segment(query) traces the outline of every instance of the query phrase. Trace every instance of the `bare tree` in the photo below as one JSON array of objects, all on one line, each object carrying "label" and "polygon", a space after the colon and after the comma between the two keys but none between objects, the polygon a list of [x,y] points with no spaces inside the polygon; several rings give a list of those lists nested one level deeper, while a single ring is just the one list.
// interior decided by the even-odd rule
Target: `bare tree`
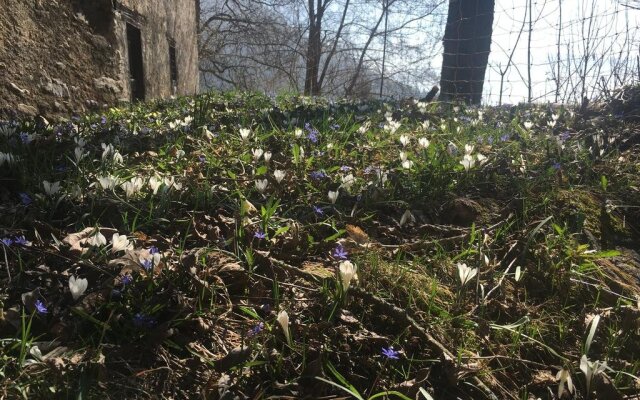
[{"label": "bare tree", "polygon": [[[425,71],[434,52],[435,35],[424,35],[439,17],[426,21],[444,0],[417,4],[412,0],[203,0],[200,36],[201,70],[204,84],[220,87],[270,91],[291,90],[311,95],[370,94],[365,88],[377,79],[382,52],[378,46],[382,44],[381,19],[388,17],[390,5],[398,4],[385,32],[389,40],[386,74],[391,77],[401,72],[410,75],[429,76]],[[415,35],[410,46],[402,41],[409,35]],[[422,36],[422,43],[417,44],[416,36]]]}]

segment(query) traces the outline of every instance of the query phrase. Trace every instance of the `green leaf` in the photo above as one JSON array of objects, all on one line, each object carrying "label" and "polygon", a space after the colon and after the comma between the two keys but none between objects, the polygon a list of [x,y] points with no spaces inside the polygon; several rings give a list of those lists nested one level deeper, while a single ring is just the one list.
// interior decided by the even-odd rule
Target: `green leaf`
[{"label": "green leaf", "polygon": [[238,307],[240,311],[255,319],[260,319],[259,315],[256,312],[252,307],[242,306],[240,306]]},{"label": "green leaf", "polygon": [[324,239],[325,242],[330,242],[335,240],[340,237],[345,233],[346,233],[346,230],[342,229],[341,228],[338,232]]},{"label": "green leaf", "polygon": [[262,166],[258,168],[257,168],[254,175],[259,176],[266,174],[268,170],[267,166]]}]

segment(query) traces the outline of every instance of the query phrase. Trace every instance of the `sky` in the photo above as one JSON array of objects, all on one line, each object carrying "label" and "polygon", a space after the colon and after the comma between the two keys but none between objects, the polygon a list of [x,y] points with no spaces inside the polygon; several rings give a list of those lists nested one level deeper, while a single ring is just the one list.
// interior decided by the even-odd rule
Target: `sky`
[{"label": "sky", "polygon": [[[640,54],[640,12],[621,6],[618,0],[562,0],[562,21],[560,25],[560,0],[533,0],[533,31],[531,41],[532,66],[531,71],[533,101],[555,101],[555,82],[552,78],[551,70],[556,68],[558,33],[558,26],[561,26],[561,65],[565,67],[570,59],[571,73],[561,68],[560,81],[571,80],[578,88],[581,55],[585,54],[583,38],[591,27],[590,51],[596,60],[601,59],[602,68],[588,70],[587,86],[592,87],[598,82],[602,82],[600,76],[609,77],[615,68],[622,80],[628,82],[632,72],[628,70],[625,80],[623,68],[619,65],[615,67],[615,62],[631,53],[630,66],[634,65],[633,71],[637,82],[638,78],[637,58]],[[502,102],[514,104],[528,99],[527,75],[528,19],[519,41],[518,36],[527,7],[527,0],[496,0],[491,52],[485,78],[484,101],[496,105],[500,98],[500,68],[504,71],[514,47],[512,65],[504,75],[504,84]],[[587,66],[597,64],[591,58]],[[615,82],[610,81],[609,87]]]}]

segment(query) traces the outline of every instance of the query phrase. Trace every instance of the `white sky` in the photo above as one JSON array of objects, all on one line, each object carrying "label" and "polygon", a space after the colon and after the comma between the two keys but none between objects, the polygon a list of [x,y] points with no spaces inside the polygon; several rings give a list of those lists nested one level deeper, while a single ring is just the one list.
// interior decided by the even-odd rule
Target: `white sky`
[{"label": "white sky", "polygon": [[[628,53],[624,43],[630,43],[633,66],[637,65],[636,57],[640,54],[640,12],[621,6],[617,0],[562,0],[562,12],[561,59],[564,63],[568,59],[578,60],[583,51],[583,26],[586,34],[589,22],[592,22],[592,46],[597,46],[594,52],[596,57],[604,56],[603,68],[599,71],[589,71],[591,83],[601,75],[606,77],[611,75],[611,62],[619,58],[621,48],[625,49],[622,53],[623,57]],[[551,71],[557,58],[557,47],[559,19],[559,0],[534,0],[533,7],[534,24],[531,44],[532,66],[531,72],[533,99],[541,101],[555,101],[555,83],[551,78]],[[497,104],[500,90],[500,65],[504,69],[517,39],[527,7],[527,0],[496,0],[492,46],[488,69],[485,77],[484,102]],[[528,21],[514,53],[512,66],[506,74],[502,102],[514,104],[527,99],[527,55]],[[567,53],[567,42],[574,43],[574,52]],[[574,72],[570,76],[575,82],[578,74]],[[561,70],[561,81],[565,80],[565,72]],[[636,80],[639,78],[637,69],[634,69]],[[595,8],[595,13],[591,12],[592,4]]]}]

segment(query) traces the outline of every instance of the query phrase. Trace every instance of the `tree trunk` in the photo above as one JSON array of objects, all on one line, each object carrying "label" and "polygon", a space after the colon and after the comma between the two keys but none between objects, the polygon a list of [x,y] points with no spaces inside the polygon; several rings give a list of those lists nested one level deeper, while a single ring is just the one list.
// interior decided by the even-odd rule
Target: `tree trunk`
[{"label": "tree trunk", "polygon": [[317,6],[314,7],[314,0],[308,0],[309,12],[309,36],[307,48],[304,95],[320,95],[319,74],[322,48],[321,39],[321,25],[325,6],[321,0],[317,0]]},{"label": "tree trunk", "polygon": [[452,101],[461,100],[468,104],[480,104],[482,96],[484,79],[490,50],[495,0],[449,0],[448,15],[444,38],[444,47],[443,62],[441,74],[441,92],[440,99],[444,101]]}]

